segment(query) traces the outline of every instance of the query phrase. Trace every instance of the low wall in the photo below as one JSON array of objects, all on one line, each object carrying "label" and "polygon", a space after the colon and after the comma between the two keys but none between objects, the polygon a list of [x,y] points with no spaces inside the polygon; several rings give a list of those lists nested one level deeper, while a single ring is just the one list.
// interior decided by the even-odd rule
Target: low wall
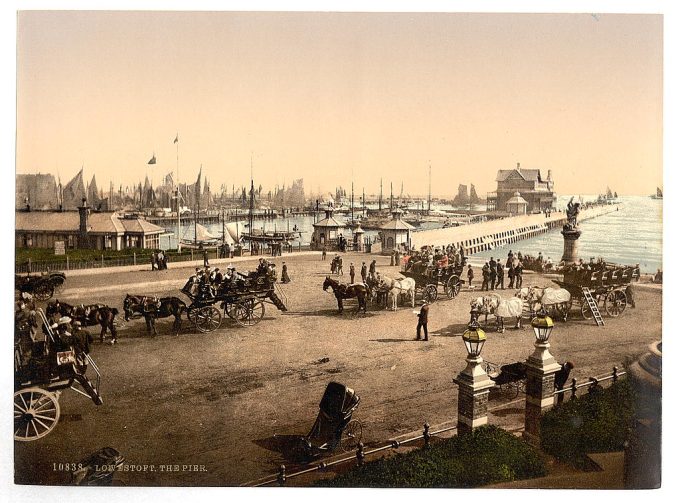
[{"label": "low wall", "polygon": [[[555,228],[561,228],[567,221],[566,212],[553,212],[548,218],[543,214],[534,214],[511,217],[455,227],[428,230],[412,233],[411,238],[412,245],[417,249],[425,245],[440,246],[445,246],[453,243],[458,248],[463,247],[467,255],[489,250],[517,241],[530,238],[549,231]],[[614,205],[598,205],[581,211],[579,215],[579,221],[587,220],[599,216],[616,211],[618,207]]]}]

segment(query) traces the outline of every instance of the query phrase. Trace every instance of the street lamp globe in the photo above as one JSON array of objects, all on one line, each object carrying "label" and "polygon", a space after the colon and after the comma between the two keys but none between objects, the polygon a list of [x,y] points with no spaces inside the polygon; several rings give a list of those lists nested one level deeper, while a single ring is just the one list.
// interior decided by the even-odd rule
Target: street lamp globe
[{"label": "street lamp globe", "polygon": [[470,358],[476,358],[480,356],[482,351],[483,346],[486,340],[486,335],[476,322],[472,322],[468,327],[468,329],[464,332],[462,337]]},{"label": "street lamp globe", "polygon": [[534,331],[537,342],[542,343],[547,343],[551,334],[554,324],[552,319],[543,311],[540,311],[537,315],[531,322],[532,327]]}]

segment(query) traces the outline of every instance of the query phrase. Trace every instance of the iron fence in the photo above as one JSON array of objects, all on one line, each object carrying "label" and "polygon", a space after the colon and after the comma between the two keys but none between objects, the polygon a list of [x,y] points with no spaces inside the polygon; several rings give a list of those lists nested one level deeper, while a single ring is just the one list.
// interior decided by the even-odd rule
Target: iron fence
[{"label": "iron fence", "polygon": [[[364,444],[360,442],[355,453],[332,461],[316,463],[300,470],[288,473],[285,464],[280,465],[277,473],[243,484],[244,486],[261,487],[277,483],[282,487],[290,479],[314,472],[320,472],[330,467],[354,461],[359,465],[363,464],[366,456],[372,455],[380,452],[399,449],[401,446],[421,440],[424,442],[424,448],[429,448],[432,437],[447,432],[457,430],[457,425],[430,431],[429,423],[425,423],[421,434],[402,440],[391,440],[379,447],[366,450]],[[588,392],[593,392],[602,386],[600,385],[609,381],[616,382],[618,378],[626,374],[615,366],[612,372],[598,377],[590,377],[580,385],[574,377],[571,382],[571,386],[554,392],[555,397],[561,394],[572,393],[570,398],[575,400],[578,390],[588,387]]]}]

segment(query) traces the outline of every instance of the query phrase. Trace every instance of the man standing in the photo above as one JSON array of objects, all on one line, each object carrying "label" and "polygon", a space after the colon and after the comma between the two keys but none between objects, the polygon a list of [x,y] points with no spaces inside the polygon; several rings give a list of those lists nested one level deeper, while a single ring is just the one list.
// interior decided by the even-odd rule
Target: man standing
[{"label": "man standing", "polygon": [[[571,370],[574,368],[574,364],[568,361],[566,363],[562,364],[560,369],[555,374],[554,380],[555,390],[559,391],[563,390],[566,383],[569,377]],[[557,404],[561,404],[563,402],[565,393],[561,393],[557,395]]]},{"label": "man standing", "polygon": [[343,268],[343,261],[341,256],[338,256],[337,259],[337,274],[340,275],[344,275]]},{"label": "man standing", "polygon": [[373,278],[375,278],[376,272],[376,261],[374,258],[371,263],[369,269],[369,275]]},{"label": "man standing", "polygon": [[209,263],[208,250],[206,249],[203,250],[203,255],[204,267],[209,267]]},{"label": "man standing", "polygon": [[489,289],[489,279],[490,273],[489,264],[485,262],[482,268],[483,280],[483,281],[481,289],[483,291],[488,291]]},{"label": "man standing", "polygon": [[472,265],[468,265],[467,277],[468,279],[468,287],[471,289],[473,278],[474,280],[474,273],[472,267]]},{"label": "man standing", "polygon": [[351,284],[355,283],[354,282],[355,274],[355,267],[353,263],[354,262],[351,262],[349,267],[350,283]]},{"label": "man standing", "polygon": [[499,259],[497,263],[497,282],[496,286],[497,288],[500,284],[501,289],[505,289],[504,284],[504,269],[503,265]]},{"label": "man standing", "polygon": [[509,284],[509,288],[513,288],[515,279],[514,268],[511,260],[508,261],[511,262],[507,265],[508,273]]},{"label": "man standing", "polygon": [[497,268],[496,263],[493,258],[494,257],[491,257],[489,263],[489,274],[490,286],[491,290],[495,290],[496,281],[497,273]]},{"label": "man standing", "polygon": [[288,274],[287,267],[286,263],[284,261],[282,264],[281,283],[288,283],[291,281]]},{"label": "man standing", "polygon": [[362,265],[360,273],[361,273],[362,281],[364,283],[366,283],[367,275],[367,267],[365,263],[366,262],[362,262]]},{"label": "man standing", "polygon": [[327,250],[325,245],[322,249],[322,261],[325,261],[326,259]]},{"label": "man standing", "polygon": [[424,341],[428,341],[428,327],[427,329],[428,320],[429,306],[427,302],[423,300],[423,304],[418,315],[417,334],[416,340],[421,340],[421,326],[424,334]]},{"label": "man standing", "polygon": [[519,289],[522,288],[523,278],[522,279],[523,268],[522,263],[520,260],[517,265],[514,269],[515,283],[515,288]]}]

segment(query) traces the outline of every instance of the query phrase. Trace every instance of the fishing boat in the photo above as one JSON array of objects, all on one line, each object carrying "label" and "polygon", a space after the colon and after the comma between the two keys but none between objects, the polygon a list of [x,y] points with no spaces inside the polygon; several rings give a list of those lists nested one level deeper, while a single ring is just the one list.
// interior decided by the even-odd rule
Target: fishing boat
[{"label": "fishing boat", "polygon": [[655,199],[663,199],[663,194],[662,190],[658,187],[657,186],[656,193],[657,194],[650,195],[650,198]]}]

